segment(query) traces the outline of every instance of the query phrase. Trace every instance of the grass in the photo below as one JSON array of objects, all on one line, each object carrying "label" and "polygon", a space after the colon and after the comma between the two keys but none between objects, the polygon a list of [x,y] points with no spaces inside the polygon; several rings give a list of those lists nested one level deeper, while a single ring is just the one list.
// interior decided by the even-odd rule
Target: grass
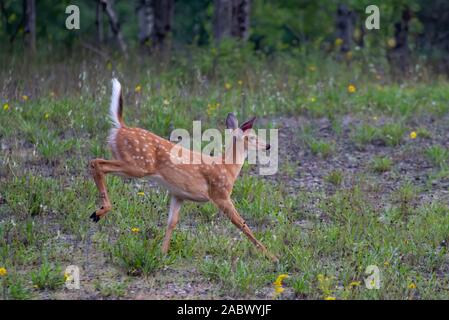
[{"label": "grass", "polygon": [[307,143],[313,155],[315,155],[319,156],[323,158],[327,158],[331,156],[334,152],[335,148],[333,144],[322,139],[319,139],[312,138],[308,139]]},{"label": "grass", "polygon": [[[448,237],[449,216],[445,198],[420,201],[438,191],[435,186],[419,187],[401,175],[401,163],[419,165],[427,159],[438,171],[446,166],[449,154],[435,130],[423,121],[430,114],[441,120],[448,112],[449,84],[443,80],[428,82],[424,79],[411,80],[399,85],[386,79],[381,83],[364,69],[365,63],[355,60],[350,69],[324,57],[316,71],[306,71],[313,58],[281,57],[269,59],[240,56],[215,64],[209,53],[193,52],[191,61],[175,58],[170,64],[147,62],[141,65],[119,60],[110,71],[103,61],[93,58],[84,63],[68,59],[66,80],[54,69],[48,70],[41,65],[29,66],[41,81],[37,83],[17,64],[0,71],[1,105],[8,103],[8,110],[0,109],[0,137],[2,151],[0,155],[0,265],[8,270],[6,298],[20,299],[77,296],[63,288],[63,268],[72,264],[82,267],[81,283],[83,296],[134,298],[133,292],[156,292],[180,299],[186,296],[169,290],[174,287],[187,288],[187,283],[201,288],[187,296],[193,298],[206,286],[212,286],[213,298],[273,298],[273,283],[280,273],[288,273],[280,299],[322,299],[332,297],[339,299],[429,299],[448,298],[447,249],[438,245]],[[254,174],[253,167],[245,166],[234,188],[233,197],[236,207],[261,241],[282,259],[278,265],[272,264],[221,214],[211,205],[186,204],[182,209],[180,222],[174,233],[169,256],[162,256],[160,249],[167,219],[168,195],[144,181],[108,176],[107,185],[114,209],[95,226],[87,218],[97,206],[97,191],[87,169],[88,160],[95,157],[111,158],[105,144],[110,125],[107,119],[110,77],[119,76],[124,86],[124,116],[126,124],[145,127],[165,137],[172,127],[191,129],[191,120],[202,120],[203,129],[222,126],[226,114],[233,110],[241,118],[257,115],[270,126],[279,127],[282,150],[279,176],[261,177]],[[367,265],[379,266],[382,276],[382,289],[369,291],[363,284]],[[409,162],[394,161],[405,151],[412,155]],[[349,95],[346,88],[348,83],[357,84],[357,92]],[[407,139],[407,133],[418,126],[417,133],[418,139]],[[300,124],[288,131],[288,120],[298,119]],[[9,70],[13,70],[15,87],[9,84]],[[104,281],[103,269],[113,278]],[[29,94],[29,101],[20,100],[23,93]],[[142,89],[139,93],[133,90],[138,84]],[[387,177],[377,173],[392,171]],[[302,139],[294,139],[297,131]],[[417,288],[408,288],[413,281]],[[81,82],[79,74],[87,75]],[[228,90],[224,83],[233,84]]]},{"label": "grass", "polygon": [[399,145],[402,143],[403,139],[406,129],[403,124],[399,123],[388,123],[378,127],[364,124],[355,128],[353,132],[353,140],[355,144],[359,149],[364,150],[366,145],[372,143],[394,147]]},{"label": "grass", "polygon": [[333,170],[326,176],[325,180],[330,183],[336,186],[340,186],[343,182],[343,180],[344,176],[342,171],[340,170]]},{"label": "grass", "polygon": [[127,274],[135,276],[140,275],[147,275],[160,269],[166,265],[171,263],[173,259],[165,258],[162,254],[159,247],[160,242],[155,239],[150,240],[150,239],[138,237],[137,235],[131,234],[129,235],[124,235],[118,238],[117,242],[110,248],[110,252],[114,259],[118,261],[116,262],[123,267]]},{"label": "grass", "polygon": [[393,163],[393,162],[390,158],[381,156],[377,156],[373,158],[371,164],[370,163],[371,168],[374,172],[381,173],[386,172],[391,170]]},{"label": "grass", "polygon": [[445,147],[438,145],[434,145],[425,150],[425,154],[428,160],[435,166],[441,168],[446,167],[448,159],[449,159],[449,152]]},{"label": "grass", "polygon": [[33,286],[37,289],[43,290],[45,289],[54,290],[60,287],[64,284],[64,277],[60,267],[58,266],[52,266],[49,262],[45,261],[41,264],[39,269],[31,272],[31,279]]}]

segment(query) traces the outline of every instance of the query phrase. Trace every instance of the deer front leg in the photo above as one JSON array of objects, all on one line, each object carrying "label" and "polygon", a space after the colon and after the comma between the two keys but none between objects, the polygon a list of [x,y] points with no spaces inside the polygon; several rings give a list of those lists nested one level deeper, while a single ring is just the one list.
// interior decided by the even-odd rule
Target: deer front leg
[{"label": "deer front leg", "polygon": [[231,199],[216,199],[212,201],[217,205],[220,210],[224,212],[226,216],[228,216],[233,224],[243,232],[251,242],[265,254],[274,261],[277,262],[279,261],[277,257],[270,253],[262,243],[256,239],[253,233],[244,220],[239,214],[232,203]]},{"label": "deer front leg", "polygon": [[182,200],[174,196],[172,196],[170,202],[170,207],[169,212],[168,223],[163,243],[162,248],[162,253],[166,254],[168,251],[170,245],[170,241],[173,231],[176,226],[179,219],[179,212],[182,204]]}]

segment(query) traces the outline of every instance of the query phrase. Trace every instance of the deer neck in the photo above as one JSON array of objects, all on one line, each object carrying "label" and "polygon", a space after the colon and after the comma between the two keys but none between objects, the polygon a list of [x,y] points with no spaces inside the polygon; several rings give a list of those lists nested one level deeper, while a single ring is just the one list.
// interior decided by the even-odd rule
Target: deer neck
[{"label": "deer neck", "polygon": [[245,159],[247,155],[247,151],[243,148],[237,148],[236,143],[232,143],[226,147],[225,152],[223,156],[223,164],[232,177],[234,181],[239,174],[243,165]]}]

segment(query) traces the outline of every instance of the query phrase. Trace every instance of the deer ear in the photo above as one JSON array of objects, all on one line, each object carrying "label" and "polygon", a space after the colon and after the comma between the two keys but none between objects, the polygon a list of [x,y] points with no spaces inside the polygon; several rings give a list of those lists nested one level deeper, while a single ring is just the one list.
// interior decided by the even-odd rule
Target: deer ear
[{"label": "deer ear", "polygon": [[240,129],[243,131],[245,131],[252,128],[254,123],[256,119],[256,117],[253,117],[253,118],[247,121],[241,125]]},{"label": "deer ear", "polygon": [[226,125],[227,129],[236,129],[238,127],[238,123],[237,119],[233,113],[229,113],[226,119]]}]

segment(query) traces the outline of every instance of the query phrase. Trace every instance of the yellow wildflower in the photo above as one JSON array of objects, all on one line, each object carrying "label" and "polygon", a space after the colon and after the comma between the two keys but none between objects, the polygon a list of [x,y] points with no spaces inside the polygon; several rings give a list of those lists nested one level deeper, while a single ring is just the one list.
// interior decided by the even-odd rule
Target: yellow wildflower
[{"label": "yellow wildflower", "polygon": [[0,269],[0,276],[6,276],[7,274],[7,269],[3,267],[1,268]]},{"label": "yellow wildflower", "polygon": [[6,111],[9,109],[9,104],[7,103],[6,102],[3,106],[3,110]]},{"label": "yellow wildflower", "polygon": [[243,85],[243,81],[242,80],[238,80],[238,83],[240,86]]},{"label": "yellow wildflower", "polygon": [[49,118],[49,114],[47,113],[45,113],[44,118],[47,119]]},{"label": "yellow wildflower", "polygon": [[142,196],[146,195],[145,194],[144,192],[138,192],[137,195]]},{"label": "yellow wildflower", "polygon": [[135,88],[135,92],[138,93],[142,92],[141,91],[141,86],[139,85],[138,84]]},{"label": "yellow wildflower", "polygon": [[394,38],[389,38],[387,41],[387,46],[390,48],[394,48],[396,46],[396,42]]},{"label": "yellow wildflower", "polygon": [[350,93],[355,93],[356,91],[356,86],[352,84],[350,84],[349,86],[348,84],[347,91]]},{"label": "yellow wildflower", "polygon": [[409,136],[410,136],[411,139],[416,139],[417,137],[417,133],[414,131],[412,131]]},{"label": "yellow wildflower", "polygon": [[356,287],[360,285],[362,283],[359,281],[353,281],[348,285],[351,287]]},{"label": "yellow wildflower", "polygon": [[286,278],[288,278],[288,275],[286,274],[283,274],[279,275],[274,283],[275,286],[282,286],[282,281]]},{"label": "yellow wildflower", "polygon": [[65,282],[70,281],[72,277],[71,276],[69,273],[65,272],[64,275],[64,280]]},{"label": "yellow wildflower", "polygon": [[164,105],[169,105],[169,103],[170,103],[168,99],[164,99],[163,102]]},{"label": "yellow wildflower", "polygon": [[316,100],[316,98],[314,97],[312,97],[310,98],[309,99],[310,102],[315,102]]},{"label": "yellow wildflower", "polygon": [[26,101],[30,98],[26,95],[23,95],[22,97],[23,101]]},{"label": "yellow wildflower", "polygon": [[410,289],[416,289],[416,284],[412,282],[408,285],[409,290]]},{"label": "yellow wildflower", "polygon": [[336,300],[336,297],[332,296],[327,296],[323,299],[326,300]]},{"label": "yellow wildflower", "polygon": [[387,261],[385,261],[384,263],[384,267],[385,265],[386,267],[390,265],[391,264]]},{"label": "yellow wildflower", "polygon": [[230,83],[225,83],[225,86],[226,90],[230,90],[232,88],[232,84]]},{"label": "yellow wildflower", "polygon": [[339,38],[335,39],[335,46],[339,47],[340,46],[343,44],[343,39]]},{"label": "yellow wildflower", "polygon": [[279,294],[285,291],[285,289],[281,286],[275,286],[275,293],[278,294]]},{"label": "yellow wildflower", "polygon": [[134,227],[130,230],[134,233],[136,233],[140,232],[140,229],[136,227]]}]

